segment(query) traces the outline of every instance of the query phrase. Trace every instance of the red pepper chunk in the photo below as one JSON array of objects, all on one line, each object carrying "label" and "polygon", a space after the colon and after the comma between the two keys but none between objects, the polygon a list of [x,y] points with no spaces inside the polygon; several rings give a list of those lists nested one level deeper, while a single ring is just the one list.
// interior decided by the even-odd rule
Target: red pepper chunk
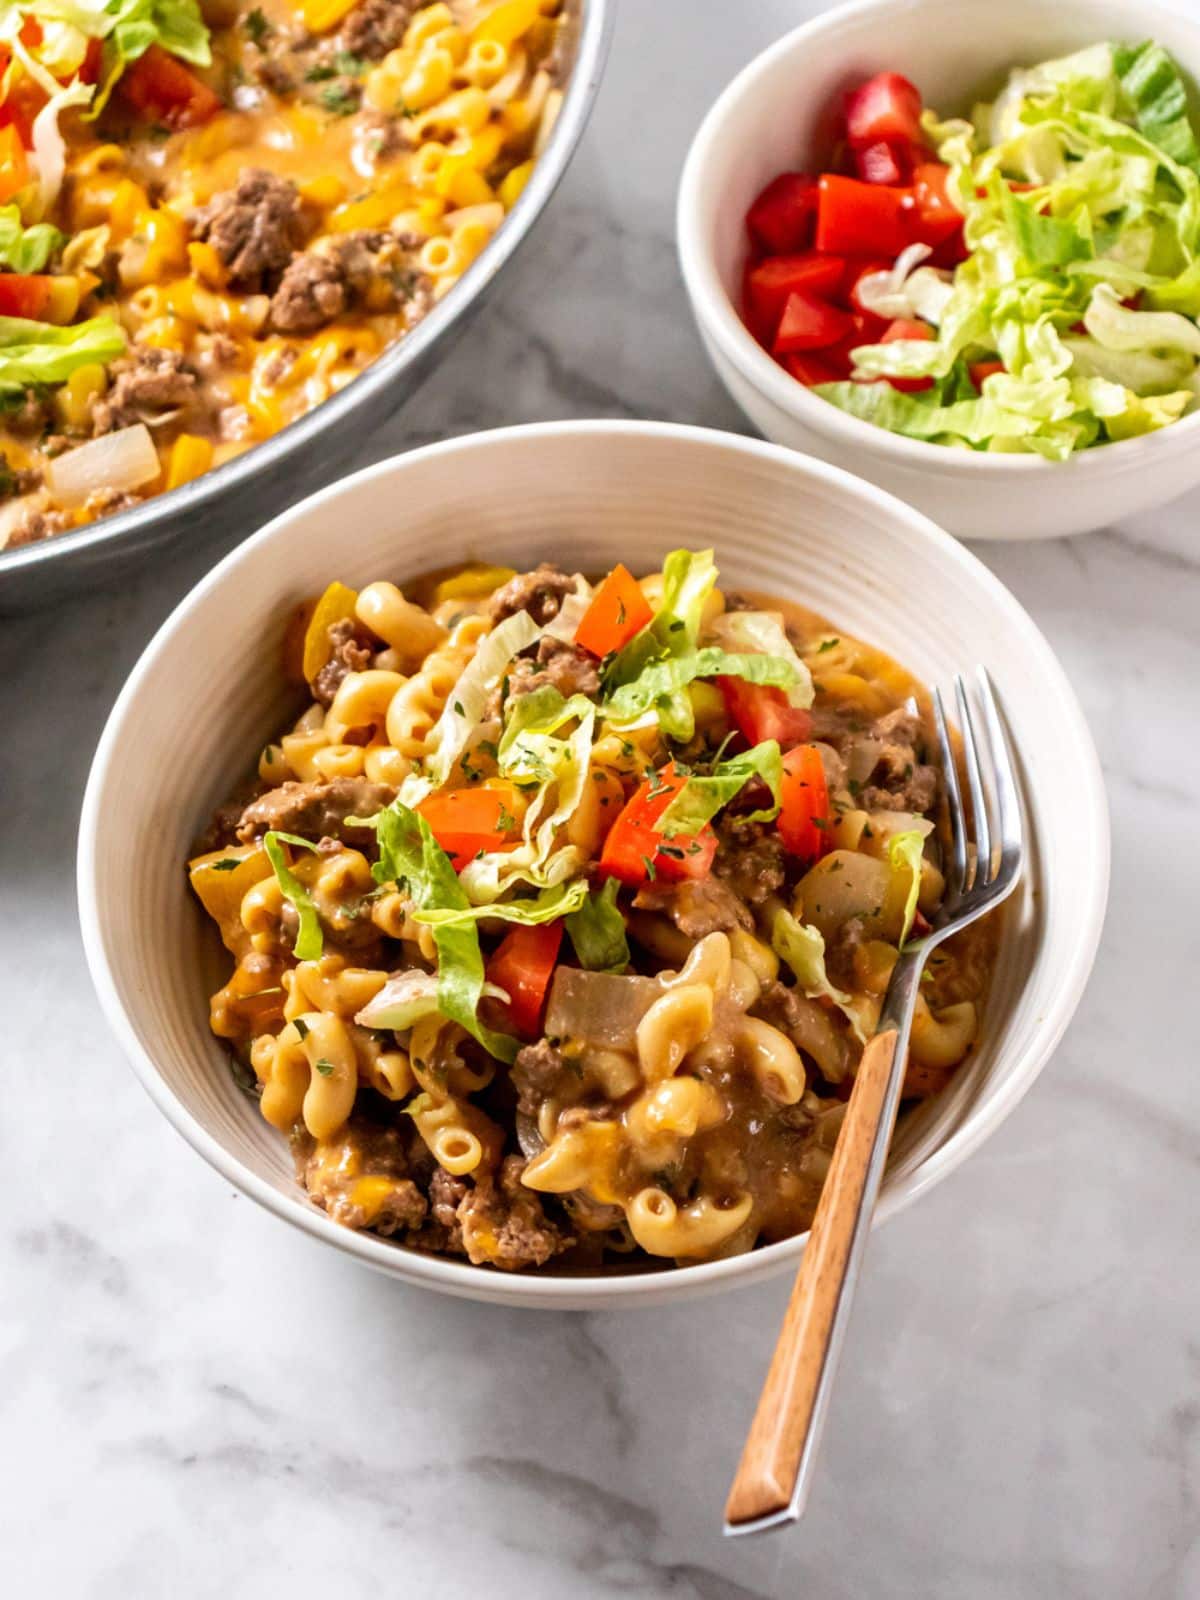
[{"label": "red pepper chunk", "polygon": [[815,861],[831,847],[828,832],[831,820],[827,782],[819,751],[812,744],[797,745],[786,754],[783,761],[778,829],[782,843],[788,851],[807,861]]},{"label": "red pepper chunk", "polygon": [[882,140],[857,149],[853,154],[858,177],[865,182],[874,184],[903,185],[907,178],[907,163],[900,148]]},{"label": "red pepper chunk", "polygon": [[161,123],[174,130],[194,126],[209,120],[222,107],[219,97],[180,61],[156,44],[152,44],[124,73],[119,84],[120,94],[145,120]]},{"label": "red pepper chunk", "polygon": [[556,966],[563,935],[563,921],[559,919],[543,925],[513,927],[486,964],[487,981],[504,990],[510,996],[505,1011],[515,1032],[527,1038],[536,1038],[541,1032],[541,1021],[548,989]]},{"label": "red pepper chunk", "polygon": [[659,878],[669,881],[703,877],[710,871],[717,845],[716,834],[708,824],[696,835],[677,834],[668,838],[654,826],[688,780],[670,763],[639,786],[607,834],[599,865],[601,873],[626,884],[639,886]]},{"label": "red pepper chunk", "polygon": [[799,291],[789,294],[772,348],[777,355],[803,351],[820,350],[837,343],[849,333],[853,326],[850,314],[811,293]]},{"label": "red pepper chunk", "polygon": [[622,648],[652,619],[653,612],[638,582],[623,564],[618,564],[600,584],[575,634],[575,644],[599,658]]},{"label": "red pepper chunk", "polygon": [[764,251],[774,255],[804,250],[812,241],[813,222],[817,206],[817,182],[808,174],[784,173],[773,179],[751,204],[746,216],[746,224],[753,240]]},{"label": "red pepper chunk", "polygon": [[1006,370],[1003,361],[997,360],[983,360],[974,362],[968,364],[968,372],[975,387],[981,390],[986,379],[997,373],[1001,373]]},{"label": "red pepper chunk", "polygon": [[833,296],[842,286],[847,264],[838,257],[807,251],[795,254],[770,257],[751,267],[746,275],[745,292],[750,311],[774,332],[791,293],[801,291],[817,296]]},{"label": "red pepper chunk", "polygon": [[923,147],[926,141],[921,125],[922,101],[920,91],[909,80],[895,72],[882,72],[870,78],[846,97],[846,121],[847,139],[853,149],[862,149],[882,142]]},{"label": "red pepper chunk", "polygon": [[812,720],[809,711],[791,705],[784,690],[778,687],[754,684],[734,676],[719,676],[715,680],[723,696],[728,717],[751,747],[773,738],[784,750],[811,737]]},{"label": "red pepper chunk", "polygon": [[913,176],[913,187],[916,209],[916,220],[913,227],[914,238],[934,249],[952,239],[962,229],[963,215],[950,196],[947,185],[951,168],[941,163],[927,162],[916,166]]},{"label": "red pepper chunk", "polygon": [[816,250],[843,255],[885,255],[894,259],[912,240],[910,220],[915,214],[914,197],[909,189],[869,183],[833,174],[825,174],[820,177],[816,239]]},{"label": "red pepper chunk", "polygon": [[482,850],[488,852],[514,849],[518,843],[518,818],[521,808],[514,785],[501,781],[490,787],[473,787],[432,793],[419,802],[415,808],[425,819],[438,844],[450,857],[457,872]]},{"label": "red pepper chunk", "polygon": [[40,319],[49,301],[52,281],[51,277],[42,275],[25,275],[13,273],[0,273],[0,315],[35,320]]}]

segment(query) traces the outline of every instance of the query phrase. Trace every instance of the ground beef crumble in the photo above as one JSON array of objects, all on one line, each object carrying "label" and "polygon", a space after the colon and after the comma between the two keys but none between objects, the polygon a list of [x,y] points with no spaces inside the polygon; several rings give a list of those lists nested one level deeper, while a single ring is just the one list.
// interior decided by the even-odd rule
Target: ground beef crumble
[{"label": "ground beef crumble", "polygon": [[243,171],[235,188],[219,194],[190,217],[195,238],[210,243],[230,273],[231,281],[241,288],[260,289],[264,280],[285,270],[294,252],[303,244],[304,227],[296,184],[257,167]]},{"label": "ground beef crumble", "polygon": [[524,1158],[510,1155],[504,1159],[498,1178],[482,1177],[460,1204],[457,1216],[468,1258],[476,1265],[487,1264],[510,1271],[541,1265],[571,1245],[575,1240],[546,1216],[540,1197],[520,1183],[525,1164]]},{"label": "ground beef crumble", "polygon": [[244,843],[254,842],[269,830],[290,832],[315,840],[325,837],[337,838],[359,849],[372,850],[375,837],[373,829],[352,827],[346,820],[352,817],[368,817],[388,805],[396,795],[391,787],[361,778],[338,778],[326,783],[287,782],[251,801],[242,812],[237,829],[237,838]]},{"label": "ground beef crumble", "polygon": [[518,1092],[517,1111],[533,1118],[563,1072],[565,1060],[561,1050],[544,1038],[535,1043],[523,1046],[518,1052],[510,1072],[511,1081]]},{"label": "ground beef crumble", "polygon": [[113,363],[109,371],[109,389],[94,401],[92,411],[92,433],[97,437],[138,422],[160,420],[165,414],[188,408],[197,397],[197,375],[178,351],[151,346],[137,346]]},{"label": "ground beef crumble", "polygon": [[558,613],[564,599],[575,587],[575,581],[554,564],[544,563],[531,571],[515,576],[497,590],[490,600],[490,614],[493,622],[498,622],[523,610],[528,612],[536,623],[543,625],[551,621]]},{"label": "ground beef crumble", "polygon": [[671,884],[653,883],[639,890],[633,902],[636,909],[662,912],[689,938],[698,940],[715,931],[751,930],[754,925],[752,913],[728,884],[719,878],[685,880]]},{"label": "ground beef crumble", "polygon": [[739,900],[756,907],[783,887],[787,876],[786,856],[777,831],[772,824],[738,822],[736,818],[726,817],[717,823],[718,848],[714,863],[714,871]]},{"label": "ground beef crumble", "polygon": [[353,619],[342,619],[328,627],[328,635],[332,649],[330,658],[318,673],[312,684],[314,698],[327,708],[332,702],[342,682],[349,673],[367,670],[371,666],[374,656],[371,638]]},{"label": "ground beef crumble", "polygon": [[343,48],[353,55],[369,61],[378,61],[400,44],[416,6],[416,0],[362,0],[350,13],[342,32]]}]

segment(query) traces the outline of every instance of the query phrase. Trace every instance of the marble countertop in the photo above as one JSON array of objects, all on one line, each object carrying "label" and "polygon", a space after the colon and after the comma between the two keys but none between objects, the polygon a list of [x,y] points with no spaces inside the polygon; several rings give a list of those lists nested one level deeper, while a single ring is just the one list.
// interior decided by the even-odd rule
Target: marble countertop
[{"label": "marble countertop", "polygon": [[[641,1314],[534,1315],[444,1299],[385,1281],[318,1247],[239,1196],[184,1147],[137,1086],[97,1011],[77,931],[72,862],[80,794],[100,726],[127,671],[159,621],[212,560],[212,547],[176,553],[134,581],[46,615],[0,622],[3,723],[0,967],[5,994],[0,1168],[7,1176],[0,1259],[0,1589],[41,1598],[377,1595],[440,1600],[466,1592],[544,1600],[815,1598],[833,1600],[1180,1600],[1200,1594],[1200,1098],[1184,1003],[1196,981],[1200,764],[1200,494],[1147,518],[1066,542],[979,549],[1046,631],[1078,689],[1100,744],[1111,800],[1115,850],[1111,911],[1096,971],[1076,1020],[1041,1081],[1000,1132],[950,1180],[882,1232],[869,1253],[811,1510],[797,1531],[723,1544],[719,1510],[786,1297],[787,1283]],[[743,424],[708,369],[685,307],[672,244],[673,195],[684,149],[704,109],[735,68],[815,6],[798,0],[623,0],[603,97],[581,151],[539,230],[474,329],[363,460],[441,436],[514,421],[586,415],[663,417],[737,429]]]}]

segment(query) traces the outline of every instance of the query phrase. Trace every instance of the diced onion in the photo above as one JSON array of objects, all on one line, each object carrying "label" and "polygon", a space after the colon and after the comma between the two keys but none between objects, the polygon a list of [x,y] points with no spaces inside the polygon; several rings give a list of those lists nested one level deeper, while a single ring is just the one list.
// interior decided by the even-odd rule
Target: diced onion
[{"label": "diced onion", "polygon": [[131,491],[153,480],[160,472],[160,463],[150,432],[144,424],[139,423],[102,436],[57,457],[46,467],[45,480],[54,498],[66,507],[80,506],[97,490],[107,490],[118,493]]},{"label": "diced onion", "polygon": [[612,1049],[634,1049],[636,1041],[636,1028],[648,1009],[664,991],[655,979],[558,967],[551,986],[545,1025],[546,1036]]}]

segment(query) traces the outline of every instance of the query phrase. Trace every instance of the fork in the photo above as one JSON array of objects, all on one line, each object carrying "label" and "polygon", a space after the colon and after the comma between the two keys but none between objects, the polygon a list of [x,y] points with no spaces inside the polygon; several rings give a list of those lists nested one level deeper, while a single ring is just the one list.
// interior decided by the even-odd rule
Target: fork
[{"label": "fork", "polygon": [[977,668],[977,694],[983,717],[978,724],[961,674],[953,680],[971,811],[965,807],[941,692],[934,690],[933,703],[951,827],[951,847],[943,903],[929,932],[903,947],[889,984],[876,1031],[865,1048],[773,1356],[725,1508],[726,1535],[764,1531],[800,1519],[814,1475],[820,1437],[902,1091],[912,1019],[926,958],[939,944],[998,905],[1014,890],[1022,870],[1023,846],[1018,784],[988,674]]}]

